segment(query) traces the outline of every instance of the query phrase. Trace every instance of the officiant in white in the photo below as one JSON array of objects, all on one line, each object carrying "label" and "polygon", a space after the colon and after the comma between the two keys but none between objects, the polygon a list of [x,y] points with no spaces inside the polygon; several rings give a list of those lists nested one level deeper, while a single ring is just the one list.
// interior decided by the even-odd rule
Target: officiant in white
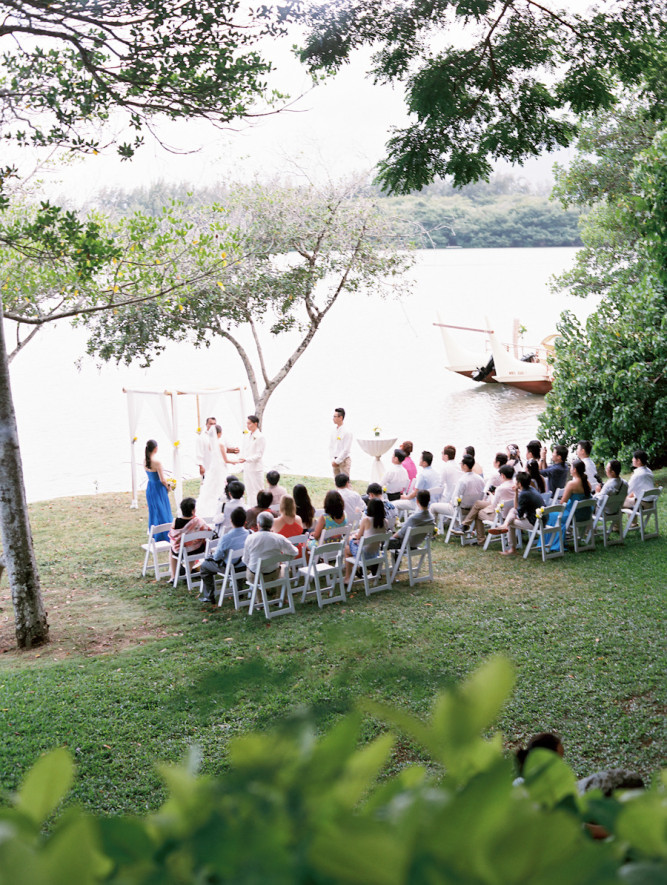
[{"label": "officiant in white", "polygon": [[213,437],[207,432],[216,425],[216,417],[208,417],[206,420],[206,426],[204,432],[198,432],[196,443],[196,454],[200,475],[203,479],[209,466],[213,449]]},{"label": "officiant in white", "polygon": [[243,476],[246,489],[246,499],[249,506],[256,506],[257,493],[264,489],[264,467],[263,460],[266,444],[265,437],[259,429],[259,418],[255,415],[249,415],[247,421],[247,434],[244,434],[244,439],[242,447],[242,456],[240,460],[244,467]]}]

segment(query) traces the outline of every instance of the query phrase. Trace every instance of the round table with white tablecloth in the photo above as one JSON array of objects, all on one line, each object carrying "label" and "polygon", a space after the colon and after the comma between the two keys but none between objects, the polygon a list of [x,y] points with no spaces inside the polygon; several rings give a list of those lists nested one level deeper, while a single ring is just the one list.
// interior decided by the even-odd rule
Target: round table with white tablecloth
[{"label": "round table with white tablecloth", "polygon": [[382,455],[395,446],[397,438],[387,439],[376,437],[368,439],[363,439],[357,438],[357,442],[363,451],[374,458],[371,469],[371,482],[381,483],[385,473],[381,460]]}]

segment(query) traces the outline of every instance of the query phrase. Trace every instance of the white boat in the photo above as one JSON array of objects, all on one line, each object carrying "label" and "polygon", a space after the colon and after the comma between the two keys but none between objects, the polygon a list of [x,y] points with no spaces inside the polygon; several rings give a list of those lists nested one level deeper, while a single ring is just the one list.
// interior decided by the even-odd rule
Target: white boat
[{"label": "white boat", "polygon": [[[553,342],[557,335],[551,335],[526,354],[527,347],[523,346],[524,355],[519,357],[519,346],[516,333],[520,324],[515,320],[515,341],[513,345],[506,345],[499,341],[487,318],[486,319],[487,329],[476,329],[445,324],[438,316],[438,323],[446,355],[446,369],[477,381],[496,382],[537,394],[546,394],[551,390],[553,378],[553,369],[548,360],[549,355],[554,353]],[[482,351],[471,351],[458,342],[452,330],[483,333],[488,337],[491,348],[491,355]]]},{"label": "white boat", "polygon": [[549,350],[553,351],[553,335],[546,339],[536,348],[534,352],[519,359],[511,353],[509,347],[501,343],[492,329],[487,318],[487,332],[490,342],[493,355],[495,378],[497,382],[536,394],[545,394],[551,391],[553,379],[553,368],[547,361]]},{"label": "white boat", "polygon": [[446,356],[446,366],[448,370],[472,379],[491,383],[495,382],[490,365],[491,358],[489,353],[470,351],[458,342],[450,330],[473,331],[485,331],[483,330],[472,329],[444,324],[438,314],[438,323]]}]

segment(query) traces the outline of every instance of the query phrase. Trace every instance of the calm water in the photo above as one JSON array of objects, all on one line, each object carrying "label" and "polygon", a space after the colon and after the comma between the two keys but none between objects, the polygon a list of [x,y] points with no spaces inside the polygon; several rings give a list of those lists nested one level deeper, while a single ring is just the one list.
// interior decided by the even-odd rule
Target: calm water
[{"label": "calm water", "polygon": [[[490,465],[494,452],[511,441],[523,444],[534,435],[544,399],[497,385],[478,384],[446,371],[439,331],[433,324],[439,311],[447,323],[481,328],[486,314],[504,342],[511,340],[512,321],[516,315],[527,329],[524,341],[531,345],[553,331],[560,312],[566,307],[582,317],[593,309],[593,304],[548,293],[548,278],[571,265],[576,249],[499,250],[432,250],[419,253],[413,294],[384,301],[378,297],[343,296],[325,320],[314,341],[271,400],[263,420],[267,444],[266,465],[296,473],[328,475],[328,441],[333,407],[344,405],[354,435],[370,437],[372,426],[381,426],[383,436],[413,439],[416,449],[441,450],[444,444],[475,445],[484,467]],[[73,362],[84,353],[85,332],[63,325],[43,330],[11,366],[28,498],[32,500],[130,489],[128,417],[123,388],[182,389],[210,386],[234,387],[245,382],[240,363],[231,347],[222,343],[203,351],[184,344],[173,345],[147,370],[106,365],[99,368],[87,357],[78,371]],[[192,402],[180,397],[181,443],[187,472],[194,475],[196,414]],[[242,424],[238,398],[203,405],[204,413],[215,412],[231,441],[240,441]],[[167,441],[156,415],[145,409],[138,434],[140,443],[150,436],[162,441],[163,462],[170,463]],[[365,480],[370,474],[370,460],[354,443],[352,477]],[[285,339],[275,339],[269,351],[270,368],[287,349]],[[478,350],[483,336],[467,335],[466,344]]]}]

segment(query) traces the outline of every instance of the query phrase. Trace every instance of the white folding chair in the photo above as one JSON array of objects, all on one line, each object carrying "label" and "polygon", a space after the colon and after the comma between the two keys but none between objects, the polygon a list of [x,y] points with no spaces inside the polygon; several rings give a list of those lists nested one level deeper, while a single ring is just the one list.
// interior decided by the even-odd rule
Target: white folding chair
[{"label": "white folding chair", "polygon": [[509,511],[513,506],[513,500],[509,500],[504,503],[500,512],[494,513],[494,517],[491,523],[485,525],[487,532],[483,548],[484,551],[488,550],[491,543],[500,542],[504,550],[505,548],[503,541],[505,535],[495,535],[490,533],[489,529],[502,525]]},{"label": "white folding chair", "polygon": [[[290,554],[279,553],[261,558],[257,564],[257,571],[250,589],[250,600],[248,612],[251,616],[256,607],[263,606],[265,615],[268,620],[286,614],[295,612],[294,603],[289,575],[286,570],[275,579],[269,581],[266,576],[271,574],[293,558]],[[268,591],[281,591],[275,598],[269,598]]]},{"label": "white folding chair", "polygon": [[[639,529],[642,542],[659,536],[657,502],[663,487],[661,487],[646,490],[638,496],[632,508],[623,508],[623,512],[628,516],[623,536],[624,541],[630,531]],[[654,531],[648,533],[650,519],[654,519]]]},{"label": "white folding chair", "polygon": [[[192,564],[205,558],[206,552],[201,550],[196,553],[187,553],[186,542],[198,541],[203,542],[208,542],[213,538],[214,532],[211,530],[184,534],[181,538],[175,569],[175,573],[173,582],[173,586],[176,587],[179,580],[185,577],[188,589],[192,592]],[[183,566],[184,574],[179,573]]]},{"label": "white folding chair", "polygon": [[319,539],[319,544],[329,543],[329,541],[346,543],[349,535],[352,530],[351,526],[348,524],[341,527],[334,527],[323,531]]},{"label": "white folding chair", "polygon": [[[623,544],[623,514],[622,510],[627,491],[626,487],[614,495],[601,495],[598,499],[598,504],[593,519],[593,532],[600,532],[605,547],[618,544]],[[618,539],[612,539],[612,534],[615,529],[618,533]]]},{"label": "white folding chair", "polygon": [[306,567],[308,563],[308,552],[309,550],[308,543],[310,536],[307,532],[296,536],[292,536],[288,539],[293,545],[297,547],[298,552],[296,557],[287,563],[286,568],[288,574],[292,585],[293,590],[296,590],[300,580],[299,570]]},{"label": "white folding chair", "polygon": [[451,525],[454,517],[454,509],[451,504],[441,501],[437,503],[431,503],[429,508],[435,520],[438,534],[444,534],[445,521]]},{"label": "white folding chair", "polygon": [[567,540],[571,535],[573,541],[574,551],[576,553],[595,549],[595,535],[593,531],[593,518],[596,506],[595,498],[576,500],[569,514],[565,526],[565,535]]},{"label": "white folding chair", "polygon": [[[391,536],[388,532],[364,537],[360,541],[356,556],[348,556],[345,562],[352,563],[352,573],[347,586],[348,595],[356,578],[356,573],[359,568],[363,575],[359,580],[363,581],[365,592],[367,596],[379,591],[391,588],[391,580],[388,556],[387,545]],[[373,552],[365,558],[364,553],[365,547],[370,547]],[[384,578],[384,583],[381,583],[381,578]]]},{"label": "white folding chair", "polygon": [[555,505],[559,503],[563,495],[564,491],[564,487],[560,487],[553,492],[551,501],[551,505]]},{"label": "white folding chair", "polygon": [[444,484],[440,484],[433,487],[429,487],[428,491],[429,491],[431,498],[431,503],[436,504],[440,502],[444,489]]},{"label": "white folding chair", "polygon": [[[564,556],[564,540],[562,530],[562,520],[564,509],[564,505],[552,505],[545,508],[541,518],[537,518],[534,526],[528,538],[523,556],[526,560],[536,540],[539,539],[539,547],[543,562],[550,559]],[[557,514],[555,521],[549,526],[549,517],[553,514]],[[550,549],[557,540],[557,550]]]},{"label": "white folding chair", "polygon": [[[156,540],[155,536],[164,532],[168,532],[172,526],[171,523],[156,525],[151,526],[148,532],[148,538],[147,543],[140,545],[145,552],[145,556],[142,571],[142,576],[146,576],[148,568],[152,568],[154,572],[156,580],[160,580],[164,577],[170,578],[169,562],[170,552],[170,542],[167,540]],[[167,554],[166,560],[160,560],[160,554]],[[149,563],[151,556],[153,561],[152,567]]]},{"label": "white folding chair", "polygon": [[[434,525],[425,526],[410,526],[405,533],[401,546],[398,551],[391,575],[391,582],[396,581],[399,575],[407,576],[411,587],[420,581],[433,581],[433,570],[431,545]],[[428,567],[428,573],[420,576],[421,568],[426,560]],[[407,568],[400,569],[403,559],[407,560]]]},{"label": "white folding chair", "polygon": [[[231,596],[236,610],[250,605],[250,593],[249,588],[245,587],[245,575],[246,567],[242,560],[243,546],[237,550],[228,551],[225,568],[222,577],[218,606],[222,606],[224,600],[227,596]],[[214,584],[219,580],[221,576],[215,576]]]},{"label": "white folding chair", "polygon": [[445,538],[445,543],[449,543],[452,533],[452,531],[455,525],[461,525],[463,518],[463,512],[460,503],[457,502],[454,506],[454,512],[450,519],[448,529]]},{"label": "white folding chair", "polygon": [[541,494],[545,507],[551,505],[553,497],[551,491],[546,491]]},{"label": "white folding chair", "polygon": [[301,567],[297,570],[305,579],[301,598],[301,602],[305,602],[307,598],[315,596],[320,608],[327,604],[346,600],[344,575],[345,557],[345,543],[342,541],[323,544],[311,548],[307,567]]}]

